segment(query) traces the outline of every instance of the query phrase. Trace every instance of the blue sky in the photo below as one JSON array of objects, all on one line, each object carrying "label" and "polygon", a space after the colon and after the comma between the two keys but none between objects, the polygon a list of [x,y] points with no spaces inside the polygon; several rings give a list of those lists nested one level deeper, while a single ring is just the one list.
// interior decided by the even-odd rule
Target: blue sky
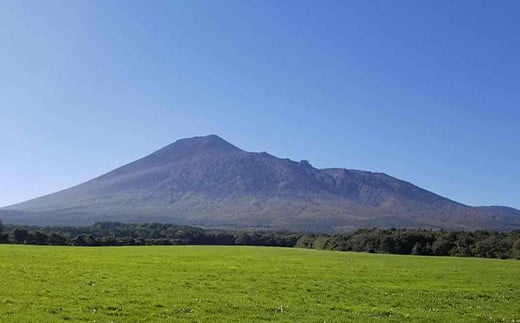
[{"label": "blue sky", "polygon": [[268,1],[17,1],[2,0],[0,7],[0,207],[77,184],[145,155],[180,138],[215,133],[247,151],[263,151],[296,160],[307,159],[316,167],[343,167],[384,172],[469,205],[501,204],[520,208],[520,5],[519,1]]}]

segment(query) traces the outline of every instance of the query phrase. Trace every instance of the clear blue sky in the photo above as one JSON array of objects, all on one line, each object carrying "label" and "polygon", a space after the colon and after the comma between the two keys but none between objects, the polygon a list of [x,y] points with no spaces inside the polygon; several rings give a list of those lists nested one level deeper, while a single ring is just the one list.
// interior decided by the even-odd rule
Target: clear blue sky
[{"label": "clear blue sky", "polygon": [[247,151],[265,151],[295,160],[308,159],[315,167],[343,167],[384,172],[469,205],[501,204],[520,208],[520,1],[364,1],[71,1],[0,1],[0,8],[0,207],[74,185],[145,155],[179,138],[215,133]]}]

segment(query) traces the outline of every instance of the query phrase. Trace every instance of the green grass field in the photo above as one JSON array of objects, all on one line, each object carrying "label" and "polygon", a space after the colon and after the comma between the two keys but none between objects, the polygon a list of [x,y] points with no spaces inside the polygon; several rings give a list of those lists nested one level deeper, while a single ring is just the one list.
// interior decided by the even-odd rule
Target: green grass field
[{"label": "green grass field", "polygon": [[110,247],[100,248],[0,245],[0,322],[45,322],[65,320],[99,322],[173,321],[190,322],[247,322],[270,321],[297,322],[343,322],[351,320],[370,321],[467,321],[520,322],[520,261],[465,258],[446,258],[348,253],[298,249],[258,247],[182,246]]}]

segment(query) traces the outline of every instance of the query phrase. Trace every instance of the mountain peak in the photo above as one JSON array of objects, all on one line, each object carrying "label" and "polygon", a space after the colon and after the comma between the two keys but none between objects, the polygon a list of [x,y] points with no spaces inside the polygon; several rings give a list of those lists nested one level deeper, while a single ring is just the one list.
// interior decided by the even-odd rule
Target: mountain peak
[{"label": "mountain peak", "polygon": [[161,163],[168,161],[179,160],[187,157],[205,155],[218,156],[224,154],[239,152],[242,152],[242,150],[216,135],[212,135],[200,136],[188,138],[180,139],[169,145],[159,150],[144,158],[148,162],[152,161],[154,163],[158,162]]},{"label": "mountain peak", "polygon": [[188,138],[181,139],[176,141],[168,147],[182,150],[187,149],[192,151],[203,150],[209,150],[232,151],[240,151],[242,150],[235,146],[218,136],[214,134],[203,136],[199,136]]},{"label": "mountain peak", "polygon": [[219,136],[215,134],[211,134],[209,135],[201,136],[197,136],[193,137],[180,139],[174,142],[174,144],[184,144],[188,143],[194,145],[228,146],[234,146]]}]

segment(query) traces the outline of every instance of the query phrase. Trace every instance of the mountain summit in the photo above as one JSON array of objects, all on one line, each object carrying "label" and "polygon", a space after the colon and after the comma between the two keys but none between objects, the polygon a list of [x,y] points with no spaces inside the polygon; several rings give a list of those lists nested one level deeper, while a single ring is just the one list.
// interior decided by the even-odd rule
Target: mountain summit
[{"label": "mountain summit", "polygon": [[338,168],[320,169],[314,168],[306,161],[297,162],[278,158],[267,153],[246,152],[215,135],[179,140],[147,156],[80,185],[55,193],[0,209],[0,218],[8,223],[44,225],[84,225],[99,221],[144,222],[164,222],[207,227],[252,229],[251,228],[320,232],[345,231],[363,227],[473,229],[487,229],[506,230],[520,228],[520,210],[502,207],[471,207],[448,199],[386,174]]}]

